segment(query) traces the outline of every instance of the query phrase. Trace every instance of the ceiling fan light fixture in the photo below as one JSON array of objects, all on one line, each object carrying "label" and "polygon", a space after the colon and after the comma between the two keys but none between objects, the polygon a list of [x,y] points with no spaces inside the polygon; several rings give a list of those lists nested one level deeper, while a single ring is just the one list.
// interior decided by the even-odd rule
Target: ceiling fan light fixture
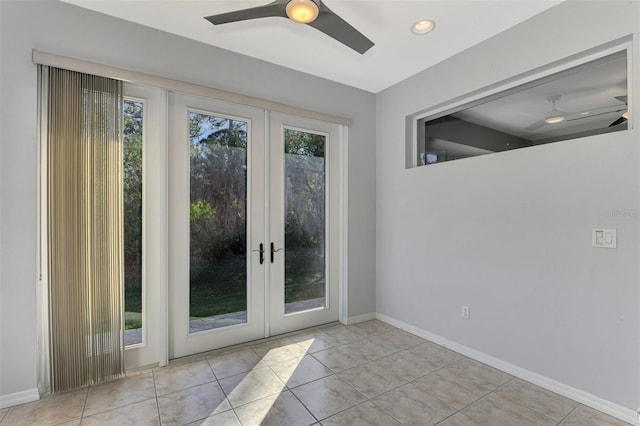
[{"label": "ceiling fan light fixture", "polygon": [[553,116],[545,119],[544,121],[549,124],[556,124],[561,122],[565,120],[565,117],[563,116]]},{"label": "ceiling fan light fixture", "polygon": [[319,16],[319,9],[317,4],[312,0],[290,0],[286,7],[286,14],[293,22],[306,24],[314,21]]},{"label": "ceiling fan light fixture", "polygon": [[556,102],[561,99],[561,95],[557,94],[549,97],[546,99],[550,102],[552,102],[553,107],[550,116],[543,120],[546,124],[556,124],[564,121],[566,117],[559,111],[556,108]]},{"label": "ceiling fan light fixture", "polygon": [[629,112],[627,111],[622,114],[622,118],[623,118],[627,120],[629,119]]},{"label": "ceiling fan light fixture", "polygon": [[419,35],[427,34],[428,33],[432,31],[435,27],[435,22],[431,20],[423,20],[417,22],[412,25],[411,30],[414,34]]}]

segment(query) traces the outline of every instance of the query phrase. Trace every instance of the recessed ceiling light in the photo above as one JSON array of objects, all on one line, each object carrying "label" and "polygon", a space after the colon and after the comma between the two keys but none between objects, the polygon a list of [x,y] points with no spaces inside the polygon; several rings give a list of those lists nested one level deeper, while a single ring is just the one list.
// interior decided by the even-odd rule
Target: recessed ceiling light
[{"label": "recessed ceiling light", "polygon": [[414,34],[420,35],[428,33],[434,29],[435,27],[435,22],[431,20],[424,20],[416,22],[412,25],[411,30]]},{"label": "recessed ceiling light", "polygon": [[590,114],[590,111],[587,111],[579,113],[580,116],[585,116]]}]

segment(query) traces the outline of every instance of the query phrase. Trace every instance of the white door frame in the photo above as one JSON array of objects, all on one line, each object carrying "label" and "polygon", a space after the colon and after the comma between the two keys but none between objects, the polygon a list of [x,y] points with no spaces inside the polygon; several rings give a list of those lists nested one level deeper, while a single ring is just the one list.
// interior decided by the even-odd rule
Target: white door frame
[{"label": "white door frame", "polygon": [[[265,264],[259,264],[259,255],[256,251],[261,243],[265,244],[263,223],[253,219],[264,217],[264,169],[265,135],[264,110],[196,96],[170,92],[169,101],[170,140],[169,147],[169,231],[169,357],[174,358],[207,351],[264,337],[264,297]],[[189,332],[189,265],[190,253],[189,240],[190,170],[188,130],[189,122],[188,114],[192,111],[248,122],[247,186],[247,323],[240,324],[193,333]]]},{"label": "white door frame", "polygon": [[125,98],[143,102],[143,152],[142,159],[143,181],[142,224],[143,228],[142,263],[142,325],[142,343],[125,347],[125,366],[128,370],[157,365],[166,365],[165,349],[166,341],[161,313],[163,296],[166,259],[164,249],[166,245],[163,218],[163,213],[166,209],[165,205],[166,181],[163,177],[166,158],[166,139],[162,137],[161,119],[163,110],[163,90],[156,88],[125,83],[124,90]]}]

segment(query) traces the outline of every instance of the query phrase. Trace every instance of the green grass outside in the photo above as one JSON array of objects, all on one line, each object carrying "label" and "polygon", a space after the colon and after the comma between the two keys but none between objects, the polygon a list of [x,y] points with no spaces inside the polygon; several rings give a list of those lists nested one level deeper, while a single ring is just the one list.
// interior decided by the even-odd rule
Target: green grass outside
[{"label": "green grass outside", "polygon": [[193,266],[190,278],[190,318],[198,318],[246,310],[246,258],[242,256],[230,256],[220,259],[215,259],[202,268]]},{"label": "green grass outside", "polygon": [[[191,319],[231,313],[246,310],[246,258],[242,256],[231,256],[221,259],[217,259],[205,266],[198,268],[192,267],[190,301],[190,315]],[[285,274],[285,303],[307,300],[324,296],[325,281],[324,276],[324,264],[323,257],[318,254],[316,250],[300,248],[286,251]],[[139,328],[141,323],[141,308],[140,291],[133,290],[125,292],[126,313],[125,318],[125,329]]]},{"label": "green grass outside", "polygon": [[285,303],[289,303],[317,298],[325,296],[325,267],[324,256],[314,249],[296,248],[286,252],[285,273]]},{"label": "green grass outside", "polygon": [[139,312],[132,312],[126,311],[125,314],[125,330],[141,328],[142,326],[142,314]]}]

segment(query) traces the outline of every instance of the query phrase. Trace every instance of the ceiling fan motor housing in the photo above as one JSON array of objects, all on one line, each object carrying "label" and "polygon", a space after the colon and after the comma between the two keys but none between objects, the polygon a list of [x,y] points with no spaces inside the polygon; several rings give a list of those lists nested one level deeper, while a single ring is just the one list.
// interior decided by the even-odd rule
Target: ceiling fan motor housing
[{"label": "ceiling fan motor housing", "polygon": [[[206,17],[204,18],[214,25],[219,25],[229,23],[269,17],[281,17],[290,19],[296,22],[304,23],[329,36],[359,53],[363,54],[373,47],[374,43],[330,9],[320,0],[276,0],[266,5],[223,13]],[[293,9],[299,8],[309,8],[312,12],[300,12],[301,18],[296,20]]]},{"label": "ceiling fan motor housing", "polygon": [[316,20],[320,11],[319,6],[315,0],[288,0],[285,9],[289,19],[297,23],[307,24]]}]

